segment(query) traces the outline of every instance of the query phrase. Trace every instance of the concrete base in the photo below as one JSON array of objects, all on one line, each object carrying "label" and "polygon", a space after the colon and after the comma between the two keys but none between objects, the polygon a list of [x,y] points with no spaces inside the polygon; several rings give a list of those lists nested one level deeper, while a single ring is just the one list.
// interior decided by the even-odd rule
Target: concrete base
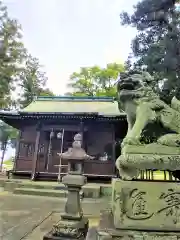
[{"label": "concrete base", "polygon": [[80,240],[84,240],[86,237],[88,231],[89,223],[88,219],[83,217],[80,221],[77,221],[61,220],[56,224],[54,225],[52,230],[43,237],[43,240],[69,240],[67,239],[76,240],[74,239]]},{"label": "concrete base", "polygon": [[53,236],[51,232],[49,233],[45,236],[44,236],[43,240],[76,240],[74,239],[81,240],[85,240],[85,237],[83,236],[79,238],[74,237],[76,238],[74,238],[65,236],[64,237],[60,236],[62,237]]}]

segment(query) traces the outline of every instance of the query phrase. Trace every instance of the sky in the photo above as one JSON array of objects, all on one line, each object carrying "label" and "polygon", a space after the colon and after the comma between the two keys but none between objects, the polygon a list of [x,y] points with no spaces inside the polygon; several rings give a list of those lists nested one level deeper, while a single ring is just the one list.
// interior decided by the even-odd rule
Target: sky
[{"label": "sky", "polygon": [[66,86],[71,73],[78,70],[82,67],[97,65],[104,67],[109,63],[114,62],[120,63],[125,61],[130,51],[130,43],[136,32],[133,28],[121,27],[119,15],[122,10],[132,12],[132,6],[137,3],[137,0],[2,0],[8,8],[9,15],[19,21],[22,26],[23,32],[23,41],[26,47],[31,54],[39,59],[40,63],[44,66],[43,69],[47,74],[48,80],[47,85],[56,95],[61,95],[68,91]]}]

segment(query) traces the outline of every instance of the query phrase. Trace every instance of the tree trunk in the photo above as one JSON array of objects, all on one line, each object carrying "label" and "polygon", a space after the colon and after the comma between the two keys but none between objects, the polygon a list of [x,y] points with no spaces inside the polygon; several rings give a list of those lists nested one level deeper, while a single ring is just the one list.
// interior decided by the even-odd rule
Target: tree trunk
[{"label": "tree trunk", "polygon": [[2,172],[4,159],[5,154],[7,146],[7,144],[5,144],[3,149],[2,152],[1,162],[0,167],[0,172]]}]

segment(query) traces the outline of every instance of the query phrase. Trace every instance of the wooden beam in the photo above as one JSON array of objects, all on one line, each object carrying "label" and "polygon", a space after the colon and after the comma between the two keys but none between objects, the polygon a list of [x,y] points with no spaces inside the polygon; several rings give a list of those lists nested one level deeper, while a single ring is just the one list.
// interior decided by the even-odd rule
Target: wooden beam
[{"label": "wooden beam", "polygon": [[[43,125],[42,130],[45,131],[51,131],[52,128],[54,131],[61,131],[63,129],[66,131],[79,131],[79,129],[78,124],[73,124],[75,125],[70,124],[68,125],[63,124],[59,125]],[[89,129],[85,128],[84,127],[84,131],[86,131]]]},{"label": "wooden beam", "polygon": [[32,165],[32,171],[31,180],[35,180],[36,176],[37,159],[38,157],[39,144],[40,140],[41,128],[40,124],[38,124],[37,129],[36,139],[34,153]]}]

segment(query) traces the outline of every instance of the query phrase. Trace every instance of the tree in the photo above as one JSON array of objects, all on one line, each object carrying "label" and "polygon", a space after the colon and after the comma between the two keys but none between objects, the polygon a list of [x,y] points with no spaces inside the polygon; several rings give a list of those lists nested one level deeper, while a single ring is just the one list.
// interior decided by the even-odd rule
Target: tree
[{"label": "tree", "polygon": [[46,83],[47,79],[45,73],[41,71],[41,66],[37,58],[35,58],[30,55],[28,55],[26,60],[25,65],[20,74],[19,83],[19,85],[22,89],[22,93],[20,96],[20,103],[21,107],[25,107],[30,104],[33,100],[35,96],[41,96],[45,95],[46,96],[53,96],[54,94],[47,88],[45,88]]},{"label": "tree", "polygon": [[16,145],[16,140],[18,135],[18,131],[7,124],[1,121],[0,124],[0,148],[2,152],[0,166],[0,172],[2,171],[3,161],[4,163],[4,158],[8,145],[10,145],[14,148]]},{"label": "tree", "polygon": [[17,21],[13,19],[11,19],[8,15],[7,9],[3,4],[1,0],[0,2],[0,108],[5,108],[10,105],[11,99],[11,92],[14,88],[15,84],[14,83],[16,79],[16,76],[20,70],[20,66],[25,56],[25,52],[26,52],[22,42],[21,41],[21,28]]},{"label": "tree", "polygon": [[[124,12],[120,15],[122,24],[131,26],[136,28],[138,32],[137,35],[132,42],[132,58],[134,62],[128,60],[128,66],[132,68],[136,68],[141,69],[145,68],[149,73],[153,75],[157,81],[156,87],[161,93],[161,97],[163,97],[163,93],[171,95],[169,101],[174,94],[176,97],[180,98],[180,37],[180,12],[176,9],[175,1],[171,0],[143,0],[139,2],[134,7],[134,12],[131,16],[126,12]],[[161,87],[159,87],[159,81],[161,81]],[[167,97],[163,100],[167,100]]]},{"label": "tree", "polygon": [[74,72],[70,77],[70,82],[67,87],[70,87],[72,91],[69,93],[67,93],[67,95],[80,96],[110,96],[115,97],[116,95],[116,88],[115,84],[119,75],[119,73],[123,71],[124,70],[124,66],[122,64],[112,63],[111,64],[107,64],[106,68],[101,68],[98,66],[89,67],[85,67],[80,69],[80,72]]},{"label": "tree", "polygon": [[[46,78],[45,73],[40,71],[40,65],[38,60],[30,55],[28,55],[26,50],[22,42],[21,27],[17,21],[9,17],[7,8],[3,4],[1,0],[0,1],[0,109],[5,108],[24,106],[28,105],[32,101],[34,96],[44,95],[53,95],[53,93],[48,89],[44,87],[46,82]],[[24,93],[19,96],[20,99],[12,99],[12,95],[11,93],[15,90]],[[19,90],[17,86],[21,86]]]}]

